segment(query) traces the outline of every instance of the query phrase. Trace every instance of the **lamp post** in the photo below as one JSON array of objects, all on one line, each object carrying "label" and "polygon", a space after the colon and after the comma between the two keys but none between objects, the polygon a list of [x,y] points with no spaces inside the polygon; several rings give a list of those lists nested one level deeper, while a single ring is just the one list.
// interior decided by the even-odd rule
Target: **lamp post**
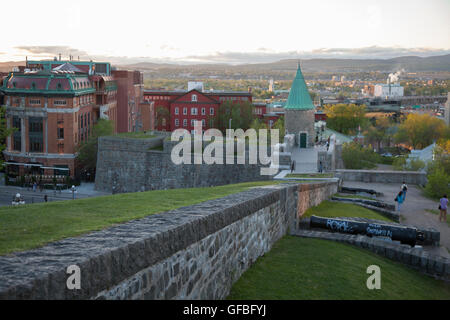
[{"label": "lamp post", "polygon": [[231,131],[231,126],[232,118],[230,118],[229,121],[229,128]]},{"label": "lamp post", "polygon": [[73,184],[71,188],[72,194],[72,198],[74,201],[75,195],[74,197],[76,189],[74,185]]}]

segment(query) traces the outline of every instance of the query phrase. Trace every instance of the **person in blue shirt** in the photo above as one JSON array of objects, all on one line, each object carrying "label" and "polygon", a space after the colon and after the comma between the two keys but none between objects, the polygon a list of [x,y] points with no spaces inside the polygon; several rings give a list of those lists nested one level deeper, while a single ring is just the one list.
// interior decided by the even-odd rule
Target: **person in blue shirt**
[{"label": "person in blue shirt", "polygon": [[398,205],[397,210],[400,211],[402,203],[404,202],[405,195],[403,191],[400,191],[396,197],[395,200],[396,201]]}]

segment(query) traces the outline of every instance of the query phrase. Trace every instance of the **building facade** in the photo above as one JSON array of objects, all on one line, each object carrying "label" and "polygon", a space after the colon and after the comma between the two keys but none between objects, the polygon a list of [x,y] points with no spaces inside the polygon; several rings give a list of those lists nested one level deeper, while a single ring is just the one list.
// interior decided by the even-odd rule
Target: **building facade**
[{"label": "building facade", "polygon": [[73,178],[78,176],[77,147],[92,136],[94,124],[101,118],[113,121],[115,132],[123,132],[152,129],[151,113],[154,103],[142,103],[142,76],[140,72],[124,71],[113,71],[109,63],[105,62],[48,60],[50,61],[27,61],[26,66],[8,74],[4,79],[0,89],[6,112],[6,123],[8,128],[14,128],[13,132],[7,139],[4,155],[10,176],[69,176]]},{"label": "building facade", "polygon": [[162,131],[173,131],[181,128],[193,132],[194,128],[194,121],[202,121],[203,131],[214,127],[214,120],[218,113],[220,105],[227,101],[232,101],[233,103],[246,102],[252,103],[252,93],[250,92],[200,91],[201,85],[197,82],[195,88],[187,91],[172,91],[150,90],[144,90],[143,97],[144,101],[155,103],[153,109],[154,113],[155,129]]}]

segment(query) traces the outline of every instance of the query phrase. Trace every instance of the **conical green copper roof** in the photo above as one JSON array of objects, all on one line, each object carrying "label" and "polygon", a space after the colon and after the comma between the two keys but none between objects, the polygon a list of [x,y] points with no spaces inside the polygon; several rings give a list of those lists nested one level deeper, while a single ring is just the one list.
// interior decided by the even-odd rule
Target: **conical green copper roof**
[{"label": "conical green copper roof", "polygon": [[315,108],[312,101],[310,96],[302,73],[300,67],[299,63],[297,71],[296,76],[292,84],[291,88],[286,105],[285,104],[285,109],[298,110],[307,110]]}]

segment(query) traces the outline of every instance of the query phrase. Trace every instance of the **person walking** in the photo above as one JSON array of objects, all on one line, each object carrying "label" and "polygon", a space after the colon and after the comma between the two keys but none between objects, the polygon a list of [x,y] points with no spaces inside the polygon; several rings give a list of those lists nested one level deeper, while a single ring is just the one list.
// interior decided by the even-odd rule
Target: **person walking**
[{"label": "person walking", "polygon": [[292,161],[291,166],[291,174],[295,169],[295,161]]},{"label": "person walking", "polygon": [[398,205],[397,207],[397,211],[400,211],[401,210],[401,206],[404,201],[404,195],[403,191],[400,191],[394,200],[395,201],[396,201]]},{"label": "person walking", "polygon": [[406,194],[408,189],[406,184],[404,180],[403,183],[401,187],[402,192],[403,190],[404,200],[406,200]]},{"label": "person walking", "polygon": [[439,221],[442,222],[446,222],[446,218],[448,201],[449,201],[446,194],[445,193],[441,199],[440,198],[440,203],[439,207],[440,213]]},{"label": "person walking", "polygon": [[319,173],[322,173],[323,171],[323,165],[321,160],[319,163]]}]

